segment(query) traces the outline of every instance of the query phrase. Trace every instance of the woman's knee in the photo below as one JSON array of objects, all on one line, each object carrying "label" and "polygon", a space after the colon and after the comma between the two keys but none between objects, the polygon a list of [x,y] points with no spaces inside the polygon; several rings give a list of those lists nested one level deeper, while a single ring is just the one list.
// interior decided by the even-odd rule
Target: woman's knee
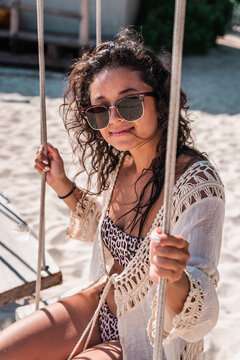
[{"label": "woman's knee", "polygon": [[[88,323],[94,313],[93,304],[93,298],[89,299],[88,294],[84,293],[84,295],[78,294],[50,305],[40,310],[13,324],[0,333],[0,359],[3,360],[36,360],[46,358],[59,360],[64,359],[70,354]],[[97,322],[90,344],[92,346],[100,342],[100,337],[99,326]]]},{"label": "woman's knee", "polygon": [[23,319],[18,321],[7,328],[0,334],[0,356],[1,360],[26,360],[30,359],[39,360],[44,358],[61,359],[59,356],[65,350],[67,353],[71,348],[73,341],[71,341],[71,323],[68,313],[64,306],[60,303],[55,303],[50,306],[37,311]]}]

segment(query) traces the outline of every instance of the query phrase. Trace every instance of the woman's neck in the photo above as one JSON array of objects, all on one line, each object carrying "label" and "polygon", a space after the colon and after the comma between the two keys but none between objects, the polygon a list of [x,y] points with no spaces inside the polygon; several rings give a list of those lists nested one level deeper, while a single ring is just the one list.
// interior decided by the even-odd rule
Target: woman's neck
[{"label": "woman's neck", "polygon": [[132,170],[136,176],[137,177],[139,177],[142,173],[144,169],[148,169],[149,168],[154,157],[146,156],[146,154],[139,154],[139,156],[131,153],[132,161],[132,167],[131,165]]},{"label": "woman's neck", "polygon": [[130,152],[132,160],[132,171],[134,171],[137,177],[141,175],[144,169],[148,169],[150,166],[153,160],[156,156],[156,153],[157,141],[153,142],[155,143],[148,144],[144,144],[147,146],[142,146],[138,148],[133,149],[132,148]]}]

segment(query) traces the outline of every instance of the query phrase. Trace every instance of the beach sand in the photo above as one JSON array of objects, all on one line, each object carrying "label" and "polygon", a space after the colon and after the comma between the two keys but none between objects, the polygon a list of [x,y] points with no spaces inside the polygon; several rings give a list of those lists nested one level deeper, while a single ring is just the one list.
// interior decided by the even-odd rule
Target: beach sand
[{"label": "beach sand", "polygon": [[[240,191],[237,185],[240,183],[240,144],[239,140],[240,130],[240,49],[232,43],[222,42],[206,56],[193,56],[184,58],[182,79],[183,89],[187,92],[194,122],[193,131],[199,149],[208,153],[219,172],[226,189],[226,219],[224,227],[222,253],[219,266],[220,280],[218,291],[220,302],[220,315],[217,327],[206,337],[204,360],[240,360],[240,335],[239,331],[240,311],[240,287],[239,283],[240,273],[238,235],[240,224]],[[40,179],[33,167],[33,161],[40,136],[39,122],[40,110],[38,72],[33,70],[0,67],[0,141],[1,145],[0,160],[0,189],[11,201],[15,208],[36,234],[38,234],[40,191]],[[41,296],[45,299],[59,296],[73,288],[80,287],[87,283],[91,244],[65,240],[65,232],[69,219],[69,211],[49,187],[46,193],[46,247],[63,272],[63,284],[43,291]],[[48,132],[48,141],[58,148],[65,161],[66,170],[72,177],[77,167],[72,163],[71,149],[58,111],[66,83],[65,74],[47,72],[46,80]],[[0,308],[0,329],[4,328],[14,321],[14,310],[20,304],[14,303]],[[234,38],[234,44],[240,44],[240,40],[237,34]],[[84,178],[76,180],[80,184],[84,183]]]}]

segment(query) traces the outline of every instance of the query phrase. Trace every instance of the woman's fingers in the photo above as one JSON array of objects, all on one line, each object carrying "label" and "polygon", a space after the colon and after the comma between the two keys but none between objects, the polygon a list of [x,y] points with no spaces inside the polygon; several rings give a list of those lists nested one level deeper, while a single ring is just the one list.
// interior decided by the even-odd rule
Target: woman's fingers
[{"label": "woman's fingers", "polygon": [[153,281],[157,282],[158,281],[158,277],[162,277],[167,279],[172,282],[172,281],[176,281],[180,279],[182,273],[186,267],[186,265],[188,257],[182,258],[182,260],[176,260],[162,257],[155,255],[152,256],[151,267],[151,274],[153,278]]},{"label": "woman's fingers", "polygon": [[163,278],[167,280],[171,283],[180,279],[182,277],[174,271],[172,270],[157,267],[154,265],[153,264],[150,268],[150,276],[153,282],[158,283],[159,277]]},{"label": "woman's fingers", "polygon": [[39,174],[43,174],[42,173],[43,170],[36,165],[34,167]]},{"label": "woman's fingers", "polygon": [[36,170],[40,175],[44,172],[46,172],[50,170],[43,169],[39,167],[36,165],[34,167]]},{"label": "woman's fingers", "polygon": [[42,162],[36,159],[35,160],[35,169],[43,171],[50,171],[50,166],[49,168],[48,162],[44,162],[44,161]]},{"label": "woman's fingers", "polygon": [[49,163],[49,161],[48,157],[44,156],[43,151],[43,145],[39,145],[39,146],[36,152],[36,158],[38,161],[42,162],[46,165],[50,164]]},{"label": "woman's fingers", "polygon": [[190,256],[189,253],[187,240],[180,236],[161,234],[161,229],[157,227],[151,235],[152,240],[150,247],[150,274],[153,281],[157,282],[159,276],[167,279],[172,282],[173,281],[177,281],[181,277],[182,273],[186,267],[188,261]]},{"label": "woman's fingers", "polygon": [[188,243],[183,237],[175,235],[169,235],[160,233],[156,230],[152,232],[151,237],[152,241],[154,244],[154,246],[159,247],[159,245],[163,247],[168,246],[176,247],[180,249],[185,248]]},{"label": "woman's fingers", "polygon": [[176,241],[176,244],[174,245],[163,245],[161,242],[161,245],[156,246],[154,243],[153,247],[153,251],[157,256],[166,258],[178,260],[178,259],[181,260],[181,258],[186,258],[184,257],[188,256],[188,243],[183,242],[181,246],[180,247],[180,242]]},{"label": "woman's fingers", "polygon": [[36,155],[34,167],[39,174],[42,174],[43,170],[45,172],[49,172],[51,169],[51,162],[49,158],[43,155],[43,145],[39,145],[39,146],[36,152]]},{"label": "woman's fingers", "polygon": [[54,147],[49,143],[47,143],[47,151],[48,155],[51,159],[55,159],[56,160],[60,158],[61,159],[60,155],[59,154],[58,149]]},{"label": "woman's fingers", "polygon": [[41,145],[38,147],[36,155],[35,162],[34,166],[38,173],[42,175],[42,171],[47,172],[46,180],[49,185],[57,192],[64,186],[64,188],[69,179],[67,177],[64,169],[64,165],[63,160],[58,151],[59,150],[49,143],[47,143],[47,158],[43,153],[43,146]]},{"label": "woman's fingers", "polygon": [[59,153],[57,148],[55,148],[49,143],[47,143],[47,155],[46,157],[43,153],[43,145],[39,145],[38,149],[37,149],[35,162],[39,167],[45,171],[49,171],[50,169],[50,165],[52,161],[56,161],[56,163],[62,164],[62,159]]},{"label": "woman's fingers", "polygon": [[165,269],[174,270],[178,270],[178,268],[185,268],[185,263],[186,257],[182,256],[182,260],[178,259],[165,258],[161,256],[153,255],[152,261],[153,259],[153,264],[157,266]]}]

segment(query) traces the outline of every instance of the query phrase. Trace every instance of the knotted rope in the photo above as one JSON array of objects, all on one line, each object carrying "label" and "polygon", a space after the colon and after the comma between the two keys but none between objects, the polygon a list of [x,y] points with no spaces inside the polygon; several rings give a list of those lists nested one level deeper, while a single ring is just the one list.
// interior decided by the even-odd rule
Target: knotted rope
[{"label": "knotted rope", "polygon": [[[175,171],[176,159],[177,141],[179,117],[180,101],[181,70],[182,62],[182,55],[184,31],[186,0],[176,0],[175,3],[174,29],[173,34],[172,68],[170,91],[169,118],[168,123],[167,148],[166,155],[165,180],[164,183],[165,187],[164,194],[164,206],[163,229],[163,233],[170,234],[171,230],[171,224],[172,202],[173,190],[175,179]],[[166,297],[166,293],[167,279],[159,278],[157,293],[156,331],[154,345],[153,360],[162,360],[163,352],[163,337],[164,317]]]},{"label": "knotted rope", "polygon": [[[43,0],[36,0],[37,4],[37,17],[38,39],[39,68],[40,89],[41,109],[41,143],[43,146],[44,151],[43,152],[46,157],[47,153],[47,138],[46,115],[45,92],[45,70],[44,47],[44,34],[43,11]],[[35,305],[36,311],[39,307],[41,285],[41,269],[46,269],[45,258],[45,194],[46,174],[47,173],[43,172],[41,178],[41,188],[40,209],[39,232],[38,259],[37,269],[36,292]]]}]

